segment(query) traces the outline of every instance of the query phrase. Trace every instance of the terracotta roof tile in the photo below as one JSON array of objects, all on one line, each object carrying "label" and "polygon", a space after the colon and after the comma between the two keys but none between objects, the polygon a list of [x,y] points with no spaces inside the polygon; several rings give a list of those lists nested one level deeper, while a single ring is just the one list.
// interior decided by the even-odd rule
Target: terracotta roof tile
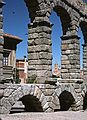
[{"label": "terracotta roof tile", "polygon": [[4,37],[8,37],[13,39],[22,41],[22,39],[16,36],[10,34],[4,33],[3,35]]}]

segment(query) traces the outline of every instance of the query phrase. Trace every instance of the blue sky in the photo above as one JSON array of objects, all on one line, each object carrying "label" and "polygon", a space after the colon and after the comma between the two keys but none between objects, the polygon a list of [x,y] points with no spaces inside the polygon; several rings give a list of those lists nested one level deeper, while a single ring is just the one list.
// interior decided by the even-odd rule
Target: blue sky
[{"label": "blue sky", "polygon": [[85,2],[87,2],[87,0],[82,0]]},{"label": "blue sky", "polygon": [[56,13],[53,11],[52,12],[52,13],[50,17],[50,21],[54,24],[52,28],[52,32],[51,36],[52,42],[52,50],[53,60],[52,61],[53,65],[56,63],[58,63],[59,66],[61,66],[61,38],[60,38],[62,35],[62,29],[61,24],[60,17],[58,17]]},{"label": "blue sky", "polygon": [[[5,3],[6,1],[6,5],[5,5],[3,10],[4,14],[4,24],[3,28],[5,33],[7,33],[18,36],[23,39],[23,42],[22,42],[18,45],[16,54],[17,58],[23,58],[23,56],[27,55],[27,44],[28,36],[25,34],[29,31],[28,30],[27,24],[31,22],[30,21],[28,11],[26,6],[24,2],[24,0],[4,0]],[[62,31],[60,19],[56,14],[57,13],[53,12],[52,13],[50,17],[50,21],[55,25],[52,28],[52,47],[53,61],[52,61],[54,66],[55,63],[58,63],[60,67],[61,65],[61,41],[60,36],[62,36]],[[79,29],[79,35],[81,38],[81,45],[83,42],[82,33]],[[81,56],[80,54],[81,58],[82,58],[82,46],[81,48]],[[81,67],[82,65],[82,59],[81,60]]]},{"label": "blue sky", "polygon": [[[26,35],[27,31],[28,33],[28,29],[27,25],[30,21],[28,14],[28,12],[25,4],[23,0],[4,0],[5,3],[6,1],[6,5],[5,5],[3,10],[4,14],[4,24],[3,29],[4,27],[4,32],[15,35],[23,39],[23,42],[20,43],[17,48],[17,55],[16,53],[17,58],[23,58],[24,55],[27,55],[27,39],[28,39]],[[18,2],[19,1],[21,2]]]}]

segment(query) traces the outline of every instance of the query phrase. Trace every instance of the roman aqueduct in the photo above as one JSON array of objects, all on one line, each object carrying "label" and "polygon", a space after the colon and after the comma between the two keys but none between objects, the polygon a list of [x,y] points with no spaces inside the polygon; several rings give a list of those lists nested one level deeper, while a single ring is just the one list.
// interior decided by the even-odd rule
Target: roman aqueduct
[{"label": "roman aqueduct", "polygon": [[[33,76],[31,75],[36,75],[36,78],[37,84],[9,84],[3,83],[5,84],[0,84],[0,113],[3,114],[7,114],[11,112],[12,107],[16,102],[20,100],[25,106],[25,111],[41,111],[50,112],[58,110],[78,110],[87,109],[87,55],[87,4],[81,0],[25,0],[26,5],[29,11],[29,15],[31,19],[31,23],[28,25],[29,31],[29,36],[28,47],[29,51],[28,56],[28,64],[29,62],[28,72],[29,78]],[[54,85],[48,84],[44,84],[47,80],[49,84],[50,78],[52,77],[52,53],[51,44],[52,46],[51,39],[52,25],[50,22],[49,18],[51,14],[52,10],[54,10],[60,18],[61,19],[63,34],[61,38],[62,42],[61,47],[62,54],[61,67],[61,80],[60,80],[55,84]],[[3,17],[2,8],[4,4],[5,3],[1,0],[0,1],[0,82],[4,81],[3,78],[3,63],[2,65],[3,57],[3,46],[4,42],[3,35]],[[83,52],[83,65],[84,77],[82,80],[80,77],[80,38],[78,35],[78,31],[79,27],[81,28],[83,35],[84,39]]]}]

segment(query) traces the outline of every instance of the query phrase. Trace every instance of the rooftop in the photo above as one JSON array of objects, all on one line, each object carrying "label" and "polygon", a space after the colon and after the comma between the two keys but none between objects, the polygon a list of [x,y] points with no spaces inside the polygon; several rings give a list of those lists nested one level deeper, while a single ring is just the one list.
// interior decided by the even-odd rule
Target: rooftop
[{"label": "rooftop", "polygon": [[20,37],[9,34],[5,33],[4,32],[3,36],[6,37],[13,39],[22,41],[22,39]]},{"label": "rooftop", "polygon": [[12,42],[16,44],[18,44],[23,41],[22,40],[20,37],[9,34],[5,33],[3,35],[5,43],[7,44],[7,42],[10,43],[8,42],[12,43]]}]

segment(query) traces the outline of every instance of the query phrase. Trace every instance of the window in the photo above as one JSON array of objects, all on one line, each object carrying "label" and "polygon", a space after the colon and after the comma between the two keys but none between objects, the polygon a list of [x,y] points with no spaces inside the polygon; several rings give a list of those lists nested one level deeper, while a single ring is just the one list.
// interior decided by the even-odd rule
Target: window
[{"label": "window", "polygon": [[4,53],[3,56],[3,65],[8,65],[8,59],[9,53]]}]

